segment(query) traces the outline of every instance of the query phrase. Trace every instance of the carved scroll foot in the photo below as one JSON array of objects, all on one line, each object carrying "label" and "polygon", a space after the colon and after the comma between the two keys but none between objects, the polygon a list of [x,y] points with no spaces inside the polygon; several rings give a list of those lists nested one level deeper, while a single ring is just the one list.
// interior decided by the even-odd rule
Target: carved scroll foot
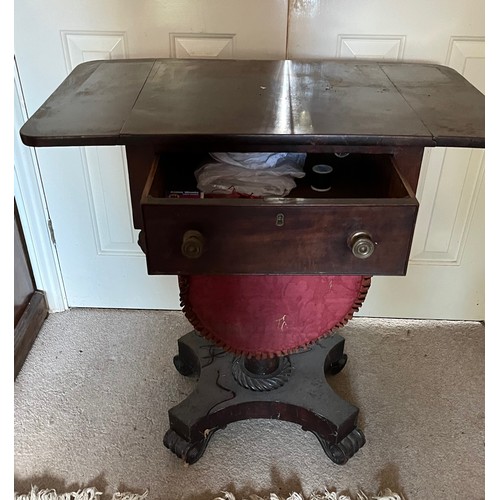
[{"label": "carved scroll foot", "polygon": [[198,461],[204,453],[209,441],[213,434],[218,429],[213,429],[206,433],[206,436],[201,440],[194,442],[188,442],[173,430],[169,429],[165,435],[163,441],[164,445],[174,453],[179,458],[188,464],[192,464]]},{"label": "carved scroll foot", "polygon": [[313,432],[318,439],[328,457],[337,465],[343,465],[365,444],[366,440],[363,433],[360,429],[356,428],[338,443],[333,442],[326,440],[315,432]]}]

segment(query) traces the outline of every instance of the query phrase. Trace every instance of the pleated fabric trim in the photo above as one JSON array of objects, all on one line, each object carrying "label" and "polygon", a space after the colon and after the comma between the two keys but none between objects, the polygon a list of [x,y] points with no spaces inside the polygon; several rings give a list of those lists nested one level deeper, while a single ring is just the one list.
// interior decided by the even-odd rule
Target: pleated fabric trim
[{"label": "pleated fabric trim", "polygon": [[191,277],[188,275],[178,275],[178,280],[180,292],[180,304],[183,312],[188,320],[200,334],[211,341],[216,345],[227,351],[239,356],[244,356],[259,359],[264,359],[293,354],[309,348],[322,339],[334,333],[334,331],[346,325],[363,304],[371,284],[371,276],[362,276],[359,284],[359,288],[350,308],[343,318],[338,321],[332,328],[320,334],[314,339],[295,348],[279,350],[272,352],[262,352],[239,349],[222,340],[201,321],[194,310],[190,300],[190,283]]}]

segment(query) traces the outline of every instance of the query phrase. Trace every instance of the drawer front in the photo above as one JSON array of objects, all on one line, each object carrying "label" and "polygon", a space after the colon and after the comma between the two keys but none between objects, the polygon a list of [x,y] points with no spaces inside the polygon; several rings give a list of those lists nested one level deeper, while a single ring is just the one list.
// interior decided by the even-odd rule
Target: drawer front
[{"label": "drawer front", "polygon": [[[144,224],[143,240],[147,257],[148,273],[153,274],[330,274],[405,275],[418,207],[415,198],[408,197],[403,200],[344,200],[340,203],[333,200],[319,204],[304,202],[288,205],[257,203],[253,205],[247,200],[239,206],[236,201],[229,205],[196,202],[179,204],[143,199],[142,207]],[[351,236],[359,232],[367,233],[374,244],[374,251],[368,258],[356,257],[350,245]],[[186,241],[194,244],[195,250],[186,247]]]}]

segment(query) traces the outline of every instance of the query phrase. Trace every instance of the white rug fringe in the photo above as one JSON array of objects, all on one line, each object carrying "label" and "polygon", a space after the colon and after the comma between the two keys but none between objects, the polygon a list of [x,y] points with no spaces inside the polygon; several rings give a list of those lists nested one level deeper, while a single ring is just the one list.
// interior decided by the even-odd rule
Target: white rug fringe
[{"label": "white rug fringe", "polygon": [[[294,492],[285,498],[272,493],[270,494],[268,499],[252,494],[246,499],[242,498],[241,500],[406,500],[403,496],[388,489],[386,489],[375,496],[369,497],[361,491],[357,493],[356,498],[352,499],[348,496],[329,491],[325,488],[323,491],[313,493],[310,497],[306,498],[302,494]],[[32,486],[30,493],[26,494],[14,494],[14,500],[100,500],[103,493],[98,491],[93,487],[88,487],[74,492],[58,494],[54,489],[39,490],[36,486]],[[149,491],[146,491],[142,494],[138,494],[127,492],[122,493],[118,492],[113,495],[112,500],[146,500]],[[221,491],[222,496],[214,498],[213,500],[238,500],[231,492]]]},{"label": "white rug fringe", "polygon": [[[15,493],[14,500],[101,500],[101,495],[104,493],[97,491],[96,487],[88,487],[74,492],[58,494],[54,489],[39,490],[37,486],[32,486],[30,493],[26,494],[19,494]],[[122,493],[117,492],[113,495],[112,500],[145,500],[148,494],[148,490],[142,494],[136,494],[128,492]]]},{"label": "white rug fringe", "polygon": [[[406,500],[403,496],[392,491],[390,489],[386,489],[375,496],[368,497],[365,493],[361,491],[357,493],[356,498],[352,499],[348,496],[329,491],[325,488],[322,492],[314,492],[310,497],[306,498],[302,494],[294,492],[285,498],[272,493],[270,494],[268,499],[257,495],[250,495],[248,499],[244,498],[240,500]],[[212,500],[238,500],[232,493],[223,491],[221,492],[224,496],[216,498]]]},{"label": "white rug fringe", "polygon": [[58,494],[54,489],[49,489],[39,490],[36,486],[32,486],[30,493],[20,495],[16,493],[13,500],[98,500],[103,493],[98,492],[96,488],[92,487],[85,488],[76,492]]}]

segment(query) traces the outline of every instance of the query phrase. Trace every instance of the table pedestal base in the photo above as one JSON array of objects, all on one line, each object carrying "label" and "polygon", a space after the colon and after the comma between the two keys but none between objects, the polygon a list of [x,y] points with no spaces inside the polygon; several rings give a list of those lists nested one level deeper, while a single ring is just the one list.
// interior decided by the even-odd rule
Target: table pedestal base
[{"label": "table pedestal base", "polygon": [[193,330],[178,340],[179,353],[174,359],[175,366],[182,375],[198,378],[197,387],[183,402],[169,410],[170,427],[164,438],[165,446],[186,462],[192,464],[201,458],[214,432],[235,421],[258,418],[285,420],[299,424],[305,430],[315,434],[328,457],[336,464],[345,464],[365,443],[364,434],[355,426],[359,409],[337,396],[327,381],[325,375],[338,373],[344,366],[347,358],[344,352],[344,338],[337,334],[325,338],[308,348],[275,361],[272,370],[260,373],[256,370],[250,370],[253,360],[235,356],[216,346]]}]

